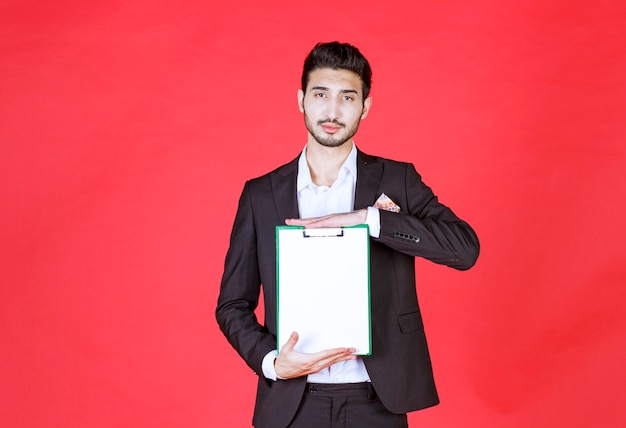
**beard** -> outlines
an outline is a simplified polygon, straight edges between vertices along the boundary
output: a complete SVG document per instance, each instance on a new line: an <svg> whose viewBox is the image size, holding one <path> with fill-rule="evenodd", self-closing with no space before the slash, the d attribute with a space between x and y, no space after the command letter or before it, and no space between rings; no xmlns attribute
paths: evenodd
<svg viewBox="0 0 626 428"><path fill-rule="evenodd" d="M359 128L360 120L357 120L350 129L346 129L346 124L335 120L321 120L317 122L318 128L315 128L305 110L304 115L305 125L308 131L319 144L326 147L338 147L351 140ZM343 136L334 134L328 134L318 127L325 123L333 123L341 128L336 134L343 134Z"/></svg>

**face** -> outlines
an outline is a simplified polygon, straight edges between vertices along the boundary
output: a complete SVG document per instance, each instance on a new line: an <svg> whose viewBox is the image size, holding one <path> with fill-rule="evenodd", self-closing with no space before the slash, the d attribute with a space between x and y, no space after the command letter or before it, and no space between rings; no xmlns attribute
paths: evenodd
<svg viewBox="0 0 626 428"><path fill-rule="evenodd" d="M308 139L310 143L316 142L327 147L337 147L352 139L358 129L360 120L366 118L371 104L371 96L363 101L362 80L357 74L347 70L339 69L320 68L312 71L309 76L309 80L305 93L300 89L298 93L299 109L304 114L305 124L309 134Z"/></svg>

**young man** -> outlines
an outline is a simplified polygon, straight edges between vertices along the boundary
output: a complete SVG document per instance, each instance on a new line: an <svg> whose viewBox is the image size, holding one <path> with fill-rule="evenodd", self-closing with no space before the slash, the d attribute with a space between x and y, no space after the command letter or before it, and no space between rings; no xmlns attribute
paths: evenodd
<svg viewBox="0 0 626 428"><path fill-rule="evenodd" d="M299 157L264 176L248 181L244 186L234 224L216 314L219 325L230 343L259 377L253 424L258 428L305 427L407 427L406 413L434 405L438 402L415 286L414 257L420 257L461 270L469 269L476 261L479 251L478 239L471 227L443 205L423 182L412 165L367 155L356 148L352 141L361 120L368 115L372 102L370 97L371 69L363 55L352 45L333 42L316 45L305 61L298 101L308 133L307 144ZM314 354L299 353L293 349L299 338L295 331L278 354L276 348L276 264L275 226L284 224L311 227L338 227L367 223L370 231L370 265L372 352L371 356L355 357L351 348L328 349ZM254 315L261 288L264 294L265 320L261 325ZM311 312L312 317L324 317L323 307Z"/></svg>

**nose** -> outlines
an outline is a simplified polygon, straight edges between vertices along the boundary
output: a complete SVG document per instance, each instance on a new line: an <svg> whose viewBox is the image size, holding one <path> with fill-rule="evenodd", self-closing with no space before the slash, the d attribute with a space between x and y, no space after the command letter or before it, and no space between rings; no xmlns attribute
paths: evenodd
<svg viewBox="0 0 626 428"><path fill-rule="evenodd" d="M326 112L328 117L331 121L339 118L340 116L340 112L339 103L336 99L332 98L328 100L327 107L327 112Z"/></svg>

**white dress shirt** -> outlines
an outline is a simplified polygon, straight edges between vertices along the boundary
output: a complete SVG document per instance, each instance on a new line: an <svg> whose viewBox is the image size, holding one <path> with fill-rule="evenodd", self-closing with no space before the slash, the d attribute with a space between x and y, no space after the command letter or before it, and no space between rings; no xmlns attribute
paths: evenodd
<svg viewBox="0 0 626 428"><path fill-rule="evenodd" d="M353 143L352 149L339 171L336 181L330 186L319 186L313 183L306 158L306 146L299 159L297 182L297 195L300 218L318 217L326 215L353 211L357 176L357 150ZM339 362L319 372L308 376L308 382L315 383L350 383L371 381L361 358ZM380 216L377 208L368 207L366 222L369 228L370 236L378 237L380 232ZM264 376L269 379L276 380L277 376L274 367L274 362L278 352L274 350L266 355L262 364ZM321 314L324 308L319 308Z"/></svg>

